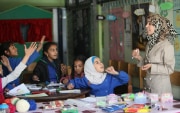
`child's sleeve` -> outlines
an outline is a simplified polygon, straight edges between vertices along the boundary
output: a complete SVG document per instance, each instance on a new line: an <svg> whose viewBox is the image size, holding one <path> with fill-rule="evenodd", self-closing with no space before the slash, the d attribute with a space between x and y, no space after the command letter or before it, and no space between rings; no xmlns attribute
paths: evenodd
<svg viewBox="0 0 180 113"><path fill-rule="evenodd" d="M121 84L125 84L128 83L129 79L129 75L124 71L119 71L119 75L114 76L119 80Z"/></svg>
<svg viewBox="0 0 180 113"><path fill-rule="evenodd" d="M69 83L73 84L75 86L73 87L77 89L84 88L88 88L89 87L88 84L88 80L84 77L80 78L77 78L71 79Z"/></svg>
<svg viewBox="0 0 180 113"><path fill-rule="evenodd" d="M35 61L40 55L40 53L36 51L34 51L34 52L30 57L27 63L26 64L28 65Z"/></svg>

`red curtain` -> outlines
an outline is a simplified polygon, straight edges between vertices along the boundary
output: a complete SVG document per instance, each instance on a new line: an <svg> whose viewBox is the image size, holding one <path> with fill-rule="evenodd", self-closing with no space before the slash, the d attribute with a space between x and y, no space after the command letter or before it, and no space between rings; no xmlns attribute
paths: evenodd
<svg viewBox="0 0 180 113"><path fill-rule="evenodd" d="M15 42L24 43L25 41L27 42L40 41L42 36L45 35L46 35L46 41L52 41L52 23L51 19L24 19L22 20L0 20L0 43L7 41L11 41ZM21 28L22 25L27 25L29 26L27 34L27 40L24 40L22 35Z"/></svg>

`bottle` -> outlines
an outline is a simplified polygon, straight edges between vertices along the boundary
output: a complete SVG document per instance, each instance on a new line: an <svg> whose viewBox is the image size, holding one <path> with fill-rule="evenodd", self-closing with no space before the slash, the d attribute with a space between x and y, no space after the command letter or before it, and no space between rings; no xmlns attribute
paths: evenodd
<svg viewBox="0 0 180 113"><path fill-rule="evenodd" d="M4 104L0 104L0 113L9 113L9 108L7 104L3 103Z"/></svg>

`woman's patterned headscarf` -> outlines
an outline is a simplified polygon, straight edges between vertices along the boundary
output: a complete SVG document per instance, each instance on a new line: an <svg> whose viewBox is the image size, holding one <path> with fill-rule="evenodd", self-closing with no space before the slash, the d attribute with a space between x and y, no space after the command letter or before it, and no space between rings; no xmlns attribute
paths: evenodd
<svg viewBox="0 0 180 113"><path fill-rule="evenodd" d="M176 37L177 33L168 19L163 17L158 14L153 14L147 17L147 22L150 22L154 27L155 25L155 30L153 34L152 35L148 35L146 30L144 35L147 37L147 38L149 42L148 44L149 48L149 52L153 47L153 46L159 42L160 40L169 39L167 40L173 44L174 41Z"/></svg>

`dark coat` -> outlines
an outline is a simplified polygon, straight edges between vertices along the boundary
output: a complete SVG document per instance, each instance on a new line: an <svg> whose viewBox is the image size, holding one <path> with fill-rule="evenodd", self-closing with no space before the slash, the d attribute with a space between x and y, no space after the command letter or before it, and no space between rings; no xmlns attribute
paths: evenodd
<svg viewBox="0 0 180 113"><path fill-rule="evenodd" d="M52 63L45 57L43 57L43 58L39 60L33 72L33 75L37 75L38 76L40 81L38 82L32 80L32 83L41 83L50 82L49 75L48 65L52 65ZM55 65L52 66L56 68L57 77L57 81L58 83L61 77L60 63L56 60L54 62Z"/></svg>

